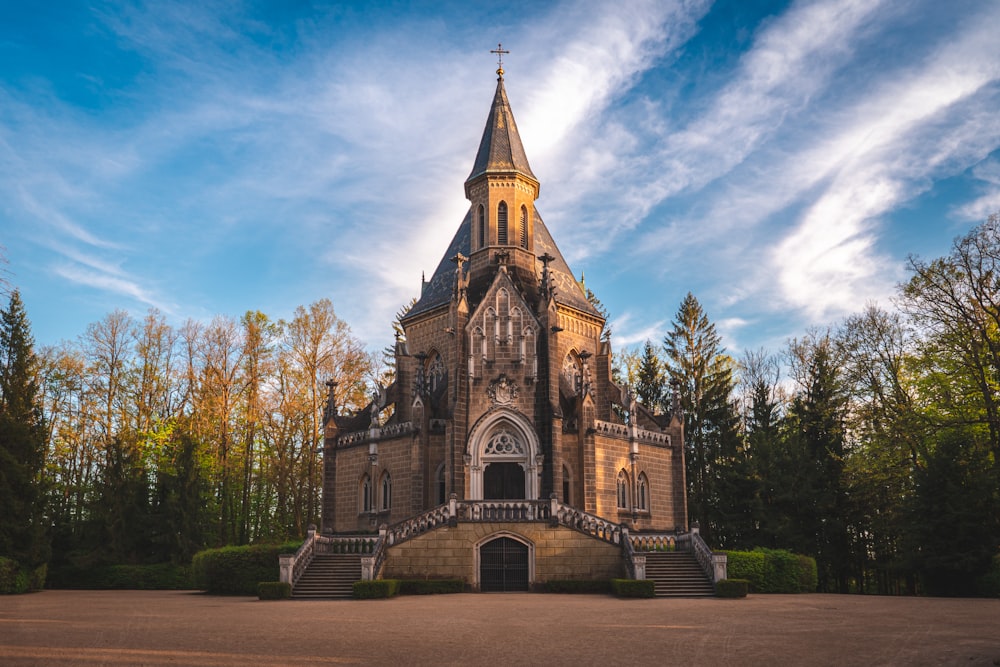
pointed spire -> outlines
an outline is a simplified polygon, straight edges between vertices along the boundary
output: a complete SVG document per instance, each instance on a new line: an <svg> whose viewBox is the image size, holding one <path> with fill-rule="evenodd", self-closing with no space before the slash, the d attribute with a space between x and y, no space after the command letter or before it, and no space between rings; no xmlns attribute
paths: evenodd
<svg viewBox="0 0 1000 667"><path fill-rule="evenodd" d="M466 182L467 183L489 172L517 172L537 182L528 162L505 90L503 80L503 70L501 66L498 70L498 79L496 91L472 171Z"/></svg>

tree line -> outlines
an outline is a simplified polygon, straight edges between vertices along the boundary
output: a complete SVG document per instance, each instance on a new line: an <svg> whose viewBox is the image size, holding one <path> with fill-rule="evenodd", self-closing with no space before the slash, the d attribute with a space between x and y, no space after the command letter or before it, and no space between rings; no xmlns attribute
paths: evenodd
<svg viewBox="0 0 1000 667"><path fill-rule="evenodd" d="M220 316L205 325L192 320L175 329L155 309L139 320L119 310L88 326L77 340L35 350L20 295L15 291L4 315L0 354L18 382L4 382L0 414L31 430L31 438L6 434L7 419L0 419L0 456L4 456L3 474L17 482L1 491L0 525L14 532L0 547L30 567L51 557L53 567L86 568L110 564L187 563L195 552L206 547L301 537L310 523L318 523L322 482L322 415L327 396L326 379L335 378L337 405L349 409L364 406L374 361L326 299L296 309L291 321L276 320L252 310L238 319ZM25 548L31 541L28 528L36 532L34 550Z"/></svg>
<svg viewBox="0 0 1000 667"><path fill-rule="evenodd" d="M684 414L689 513L713 547L733 549L760 547L784 548L816 557L820 590L834 592L1000 594L1000 217L995 215L954 243L948 255L931 261L909 259L910 280L899 286L892 310L870 304L832 329L810 331L779 352L749 351L737 360L727 354L715 327L693 294L683 300L661 345L650 343L619 358L618 374L650 409L668 413L671 387L677 389Z"/></svg>
<svg viewBox="0 0 1000 667"><path fill-rule="evenodd" d="M1000 593L1000 566L996 565L1000 531L1000 218L994 216L954 243L948 255L931 261L911 258L909 280L899 288L891 310L871 304L831 329L810 331L778 352L750 351L735 359L722 347L720 335L694 295L685 297L664 340L616 356L616 374L653 412L668 413L675 392L684 415L689 513L714 548L783 548L816 557L821 591L903 593ZM185 563L202 547L299 538L320 514L322 421L328 378L335 378L337 406L353 410L365 406L371 381L385 378L385 361L367 353L327 299L296 309L290 321L275 320L258 311L173 327L155 309L139 320L119 310L92 324L74 341L36 350L21 295L14 289L0 319L0 551L30 568L50 561L54 568L85 568L114 563Z"/></svg>

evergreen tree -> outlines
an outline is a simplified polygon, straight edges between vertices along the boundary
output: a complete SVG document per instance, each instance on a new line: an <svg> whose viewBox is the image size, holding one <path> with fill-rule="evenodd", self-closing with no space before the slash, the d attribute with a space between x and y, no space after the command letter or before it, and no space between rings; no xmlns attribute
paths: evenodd
<svg viewBox="0 0 1000 667"><path fill-rule="evenodd" d="M46 428L38 396L36 377L37 364L30 327L19 293L16 289L11 295L7 309L0 316L0 555L11 557L30 569L48 561L49 555L45 517L44 471L46 451Z"/></svg>
<svg viewBox="0 0 1000 667"><path fill-rule="evenodd" d="M791 413L793 458L797 460L798 480L789 490L794 494L790 504L794 509L794 530L790 537L792 549L816 557L819 579L819 590L847 593L850 553L847 531L847 506L843 475L845 444L844 421L847 403L840 375L841 363L830 335L811 335L805 340L792 342L792 362L802 389L792 402Z"/></svg>
<svg viewBox="0 0 1000 667"><path fill-rule="evenodd" d="M927 593L934 595L974 595L978 593L977 580L988 572L1000 535L1000 500L996 476L993 472L985 429L960 427L941 432L927 457L926 465L917 468L914 475L915 492L909 504L909 527L905 540L911 566L917 571Z"/></svg>
<svg viewBox="0 0 1000 667"><path fill-rule="evenodd" d="M654 413L664 412L666 408L665 399L667 395L663 365L658 356L657 350L648 339L644 345L636 380L635 391L641 403Z"/></svg>
<svg viewBox="0 0 1000 667"><path fill-rule="evenodd" d="M672 381L677 382L685 418L686 465L689 514L692 520L699 522L706 540L714 539L714 531L720 528L720 539L725 537L727 529L721 525L727 520L720 508L721 476L728 476L727 466L732 467L738 445L738 419L731 397L734 385L732 359L723 353L720 337L695 297L689 292L680 305L671 329L664 340L668 372Z"/></svg>

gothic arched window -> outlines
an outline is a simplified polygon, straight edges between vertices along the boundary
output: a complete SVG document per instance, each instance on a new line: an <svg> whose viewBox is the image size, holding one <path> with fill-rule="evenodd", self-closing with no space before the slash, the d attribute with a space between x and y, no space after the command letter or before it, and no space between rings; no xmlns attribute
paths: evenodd
<svg viewBox="0 0 1000 667"><path fill-rule="evenodd" d="M638 478L636 493L636 507L638 510L645 511L649 511L649 487L648 480L645 473L641 473Z"/></svg>
<svg viewBox="0 0 1000 667"><path fill-rule="evenodd" d="M392 490L392 485L390 473L387 471L383 473L381 478L380 491L380 503L379 507L380 511L387 511L391 508Z"/></svg>
<svg viewBox="0 0 1000 667"><path fill-rule="evenodd" d="M486 236L485 229L486 231L485 216L485 206L480 205L477 212L476 229L476 249L483 248L486 244Z"/></svg>
<svg viewBox="0 0 1000 667"><path fill-rule="evenodd" d="M372 494L371 481L368 475L366 473L362 478L359 485L359 506L360 512L366 513L371 511L372 507Z"/></svg>
<svg viewBox="0 0 1000 667"><path fill-rule="evenodd" d="M501 201L498 206L497 219L497 228L498 238L497 243L500 245L508 245L508 210L506 202Z"/></svg>
<svg viewBox="0 0 1000 667"><path fill-rule="evenodd" d="M629 501L628 476L625 470L621 470L618 475L617 482L617 505L619 509L628 509L629 507L628 499Z"/></svg>
<svg viewBox="0 0 1000 667"><path fill-rule="evenodd" d="M519 233L520 231L520 247L527 249L528 247L528 214L526 206L521 206L521 215Z"/></svg>

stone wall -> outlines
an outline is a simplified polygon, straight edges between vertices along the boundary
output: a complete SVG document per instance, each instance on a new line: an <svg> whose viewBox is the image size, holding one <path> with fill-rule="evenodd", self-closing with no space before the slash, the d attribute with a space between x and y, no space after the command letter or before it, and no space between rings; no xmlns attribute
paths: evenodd
<svg viewBox="0 0 1000 667"><path fill-rule="evenodd" d="M573 579L582 580L610 579L624 576L624 561L621 548L604 542L562 526L553 527L545 523L462 523L455 527L441 528L390 548L382 575L385 578L458 578L475 588L479 579L476 570L476 546L493 535L514 537L532 545L534 550L534 569L533 584L549 581Z"/></svg>

